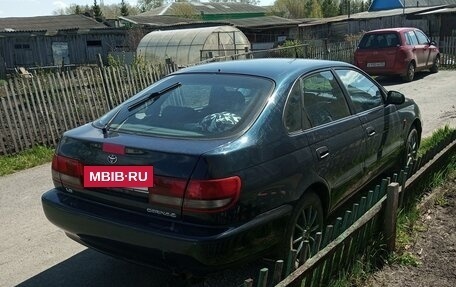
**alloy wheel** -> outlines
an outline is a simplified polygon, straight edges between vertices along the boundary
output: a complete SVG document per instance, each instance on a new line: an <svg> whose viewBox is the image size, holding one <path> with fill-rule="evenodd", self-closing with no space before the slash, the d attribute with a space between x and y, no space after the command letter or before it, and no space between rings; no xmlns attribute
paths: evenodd
<svg viewBox="0 0 456 287"><path fill-rule="evenodd" d="M419 144L418 139L418 131L417 133L416 129L412 129L409 134L407 139L406 148L406 157L407 155L406 162L406 166L408 166L412 160L416 157L416 152L417 154Z"/></svg>
<svg viewBox="0 0 456 287"><path fill-rule="evenodd" d="M293 230L291 241L291 248L297 251L298 259L303 249L305 240L309 241L310 246L314 245L316 233L322 229L322 216L317 208L316 209L313 205L309 205L302 209L296 220Z"/></svg>

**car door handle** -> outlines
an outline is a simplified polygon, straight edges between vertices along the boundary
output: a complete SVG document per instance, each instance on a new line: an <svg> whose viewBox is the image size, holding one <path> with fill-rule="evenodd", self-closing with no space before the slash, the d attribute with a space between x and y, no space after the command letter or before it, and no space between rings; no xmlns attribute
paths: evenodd
<svg viewBox="0 0 456 287"><path fill-rule="evenodd" d="M368 136L370 137L375 135L376 133L375 129L372 127L367 127L366 130Z"/></svg>
<svg viewBox="0 0 456 287"><path fill-rule="evenodd" d="M320 147L316 149L316 152L319 158L322 159L323 159L329 156L329 149L325 146L321 147Z"/></svg>

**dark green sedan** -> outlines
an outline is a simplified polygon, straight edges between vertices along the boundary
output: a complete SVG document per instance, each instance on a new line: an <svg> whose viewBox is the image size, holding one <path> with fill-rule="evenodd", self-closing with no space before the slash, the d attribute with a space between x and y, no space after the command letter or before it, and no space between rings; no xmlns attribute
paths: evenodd
<svg viewBox="0 0 456 287"><path fill-rule="evenodd" d="M107 254L179 273L203 274L254 259L273 250L285 255L292 247L300 252L303 240L312 239L327 217L350 196L356 193L382 172L405 162L418 148L422 131L419 109L414 102L398 92L386 90L361 70L347 63L328 61L296 59L257 59L206 64L180 70L155 83L93 122L66 132L57 147L52 166L52 175L55 187L41 196L46 217L74 240ZM146 184L141 178L154 181ZM146 168L142 171L134 171L139 167Z"/></svg>

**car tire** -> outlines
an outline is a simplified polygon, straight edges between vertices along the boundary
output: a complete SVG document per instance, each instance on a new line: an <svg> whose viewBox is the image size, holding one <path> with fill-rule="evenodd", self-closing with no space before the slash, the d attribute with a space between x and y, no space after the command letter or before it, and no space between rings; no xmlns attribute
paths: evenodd
<svg viewBox="0 0 456 287"><path fill-rule="evenodd" d="M433 64L430 69L430 72L433 73L437 73L439 70L440 63L440 59L437 55L433 62Z"/></svg>
<svg viewBox="0 0 456 287"><path fill-rule="evenodd" d="M292 248L297 250L297 259L299 259L302 251L304 240L308 239L311 247L312 247L315 240L316 233L323 230L324 216L321 200L314 191L308 189L304 194L295 207L287 228L285 239L279 250L280 259L287 260L290 252ZM309 230L311 231L306 233L305 237L301 236L304 230ZM298 266L298 260L295 265Z"/></svg>
<svg viewBox="0 0 456 287"><path fill-rule="evenodd" d="M413 81L415 73L415 67L416 69L414 62L410 62L407 68L406 74L403 76L403 80L406 82L410 82Z"/></svg>
<svg viewBox="0 0 456 287"><path fill-rule="evenodd" d="M413 126L410 130L406 139L402 166L405 167L409 164L411 160L415 159L417 154L420 143L418 130Z"/></svg>

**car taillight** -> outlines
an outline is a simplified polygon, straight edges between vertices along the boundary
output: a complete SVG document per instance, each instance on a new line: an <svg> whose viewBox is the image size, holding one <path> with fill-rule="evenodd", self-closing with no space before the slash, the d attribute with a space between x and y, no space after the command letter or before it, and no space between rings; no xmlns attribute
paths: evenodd
<svg viewBox="0 0 456 287"><path fill-rule="evenodd" d="M185 180L167 178L156 176L154 179L154 187L149 188L149 202L167 205L177 207L182 207L184 211L201 212L219 212L227 209L233 205L238 200L241 188L241 180L237 176L220 179L202 180L190 180L187 185Z"/></svg>
<svg viewBox="0 0 456 287"><path fill-rule="evenodd" d="M170 206L175 207L181 207L182 205L185 189L187 182L186 180L158 176L154 176L154 186L149 188L149 203L156 203Z"/></svg>
<svg viewBox="0 0 456 287"><path fill-rule="evenodd" d="M52 161L52 176L54 180L66 186L73 187L77 187L81 188L83 180L83 171L84 167L82 163L77 160L63 156L55 154Z"/></svg>

